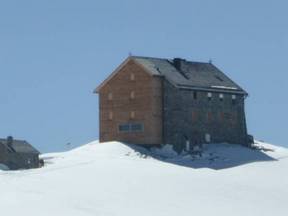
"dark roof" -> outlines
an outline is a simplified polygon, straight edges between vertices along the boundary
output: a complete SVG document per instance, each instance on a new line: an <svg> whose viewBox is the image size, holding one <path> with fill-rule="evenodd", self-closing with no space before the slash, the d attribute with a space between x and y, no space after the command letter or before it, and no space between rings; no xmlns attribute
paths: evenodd
<svg viewBox="0 0 288 216"><path fill-rule="evenodd" d="M30 144L26 141L22 140L13 140L12 146L12 150L13 150L18 153L32 153L39 154L41 153ZM0 143L4 144L7 148L11 150L9 146L7 144L7 139L1 139L0 137Z"/></svg>
<svg viewBox="0 0 288 216"><path fill-rule="evenodd" d="M175 86L179 88L197 89L202 90L210 91L229 92L239 94L248 94L241 87L234 82L226 75L215 66L211 63L196 62L188 61L178 58L173 60L169 59L154 58L148 57L132 56L131 58L135 60L147 69L153 75L163 76L171 83Z"/></svg>

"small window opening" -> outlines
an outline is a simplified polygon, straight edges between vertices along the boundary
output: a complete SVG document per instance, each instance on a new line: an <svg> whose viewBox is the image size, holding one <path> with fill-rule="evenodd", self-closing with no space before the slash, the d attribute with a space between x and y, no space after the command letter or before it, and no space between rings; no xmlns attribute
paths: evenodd
<svg viewBox="0 0 288 216"><path fill-rule="evenodd" d="M136 74L132 73L130 75L130 80L133 81L135 80L135 75Z"/></svg>
<svg viewBox="0 0 288 216"><path fill-rule="evenodd" d="M211 101L212 97L212 93L210 92L208 92L207 95L209 101Z"/></svg>
<svg viewBox="0 0 288 216"><path fill-rule="evenodd" d="M211 141L211 135L208 133L205 134L205 139L206 143L210 143Z"/></svg>
<svg viewBox="0 0 288 216"><path fill-rule="evenodd" d="M130 93L130 99L134 99L135 97L135 93L136 92L132 91Z"/></svg>
<svg viewBox="0 0 288 216"><path fill-rule="evenodd" d="M185 145L186 143L186 151L189 152L190 150L190 141L188 140L187 139Z"/></svg>
<svg viewBox="0 0 288 216"><path fill-rule="evenodd" d="M113 118L113 112L111 110L109 113L109 120L112 120Z"/></svg>
<svg viewBox="0 0 288 216"><path fill-rule="evenodd" d="M221 93L220 95L219 93L219 97L220 101L223 101L224 97L225 96Z"/></svg>
<svg viewBox="0 0 288 216"><path fill-rule="evenodd" d="M135 111L131 111L130 114L130 119L134 119L135 117Z"/></svg>
<svg viewBox="0 0 288 216"><path fill-rule="evenodd" d="M110 92L108 95L108 100L113 100L113 94Z"/></svg>
<svg viewBox="0 0 288 216"><path fill-rule="evenodd" d="M235 105L236 103L236 95L232 95L232 104Z"/></svg>

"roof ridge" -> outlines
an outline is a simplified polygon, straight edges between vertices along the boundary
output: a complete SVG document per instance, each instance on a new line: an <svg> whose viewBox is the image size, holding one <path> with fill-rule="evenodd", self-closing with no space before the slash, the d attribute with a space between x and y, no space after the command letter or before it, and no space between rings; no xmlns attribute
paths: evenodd
<svg viewBox="0 0 288 216"><path fill-rule="evenodd" d="M141 56L133 55L129 57L134 58L136 58L149 59L165 60L171 60L167 58L153 57L145 56Z"/></svg>
<svg viewBox="0 0 288 216"><path fill-rule="evenodd" d="M150 59L163 60L169 61L173 61L173 60L178 58L180 57L169 58L155 57L145 56L141 56L133 55L129 57L134 58ZM188 60L184 58L179 58L186 61L184 62L191 63L207 64L213 65L212 63L208 62L200 61Z"/></svg>
<svg viewBox="0 0 288 216"><path fill-rule="evenodd" d="M14 139L13 137L13 141L23 142L27 142L28 143L26 140L20 139ZM6 138L0 138L0 142L2 139L2 141L6 141L8 139Z"/></svg>

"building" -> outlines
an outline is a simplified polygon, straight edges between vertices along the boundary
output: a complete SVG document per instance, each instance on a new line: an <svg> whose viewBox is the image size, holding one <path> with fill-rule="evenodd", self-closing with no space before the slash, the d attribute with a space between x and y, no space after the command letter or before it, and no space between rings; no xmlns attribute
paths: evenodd
<svg viewBox="0 0 288 216"><path fill-rule="evenodd" d="M11 170L25 169L34 168L38 168L40 165L39 155L40 153L31 145L28 142L20 140L14 140L11 136L6 139L0 139L0 164L1 164L7 167Z"/></svg>
<svg viewBox="0 0 288 216"><path fill-rule="evenodd" d="M172 144L177 151L190 150L199 144L206 143L231 143L249 145L249 137L247 133L244 104L247 92L229 78L215 66L211 63L193 62L178 58L170 59L130 56L105 80L94 91L99 94L100 142L115 140L130 143L147 145Z"/></svg>

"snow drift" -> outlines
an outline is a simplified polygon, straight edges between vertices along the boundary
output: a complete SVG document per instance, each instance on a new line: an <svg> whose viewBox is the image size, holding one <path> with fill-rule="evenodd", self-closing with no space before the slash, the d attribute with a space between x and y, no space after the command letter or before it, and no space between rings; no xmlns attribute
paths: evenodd
<svg viewBox="0 0 288 216"><path fill-rule="evenodd" d="M288 161L288 150L283 148L259 142L257 151L236 145L219 144L204 146L205 150L202 156L178 155L168 146L161 149L153 149L149 151L133 145L129 146L117 142L103 143L93 142L68 152L41 155L46 163L45 168L22 171L0 171L0 200L1 214L10 216L19 215L66 216L111 215L140 216L199 215L244 216L242 215L264 216L269 215L286 216L288 211L287 203L288 197L288 177L287 173Z"/></svg>

